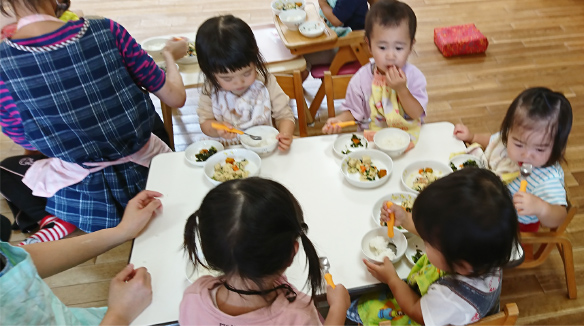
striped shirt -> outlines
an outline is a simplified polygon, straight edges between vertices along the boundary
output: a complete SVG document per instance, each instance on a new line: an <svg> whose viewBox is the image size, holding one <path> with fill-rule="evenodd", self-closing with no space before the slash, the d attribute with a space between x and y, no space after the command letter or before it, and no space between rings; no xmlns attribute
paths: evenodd
<svg viewBox="0 0 584 326"><path fill-rule="evenodd" d="M140 87L152 92L158 91L164 84L166 79L165 74L127 31L123 26L109 19L104 19L109 23L110 31L114 36L115 42L124 64L134 82ZM26 138L20 113L8 88L0 74L0 125L4 133L16 143L28 150L35 150L35 148ZM36 37L25 39L12 40L15 44L34 47L54 45L71 39L77 35L83 26L84 20L68 22L60 28L53 32Z"/></svg>

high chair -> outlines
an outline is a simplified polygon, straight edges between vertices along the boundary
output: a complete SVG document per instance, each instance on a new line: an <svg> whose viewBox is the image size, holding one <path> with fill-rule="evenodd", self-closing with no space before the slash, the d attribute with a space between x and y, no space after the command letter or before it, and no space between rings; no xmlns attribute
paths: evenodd
<svg viewBox="0 0 584 326"><path fill-rule="evenodd" d="M503 311L490 316L488 316L470 325L515 325L517 319L519 314L519 311L516 303L508 303L503 307ZM390 320L386 321L379 322L379 326L390 326L392 325Z"/></svg>
<svg viewBox="0 0 584 326"><path fill-rule="evenodd" d="M299 131L300 137L307 137L307 121L306 116L307 112L307 107L303 93L302 80L301 75L299 70L294 70L292 75L286 74L274 74L278 83L286 95L296 100L298 117Z"/></svg>
<svg viewBox="0 0 584 326"><path fill-rule="evenodd" d="M558 250L563 261L568 292L569 299L577 299L577 291L572 246L570 240L563 234L568 225L577 213L577 207L571 205L568 200L567 216L561 225L548 231L530 232L521 232L521 243L532 245L524 247L526 251L529 246L534 250L534 245L539 244L539 247L531 253L526 253L524 262L517 268L530 268L539 266L546 260L555 246Z"/></svg>
<svg viewBox="0 0 584 326"><path fill-rule="evenodd" d="M344 99L346 94L347 87L353 75L337 75L333 76L329 70L324 73L324 80L323 80L327 101L328 117L330 118L336 116L334 104L334 99Z"/></svg>

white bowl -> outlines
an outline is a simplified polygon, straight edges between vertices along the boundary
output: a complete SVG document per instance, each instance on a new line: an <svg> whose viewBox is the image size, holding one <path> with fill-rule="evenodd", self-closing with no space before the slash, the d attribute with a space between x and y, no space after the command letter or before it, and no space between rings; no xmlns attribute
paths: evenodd
<svg viewBox="0 0 584 326"><path fill-rule="evenodd" d="M352 152L345 156L341 163L341 170L347 182L354 186L361 188L374 188L380 186L388 181L390 175L393 169L393 161L388 155L378 150L371 149L367 149L355 152ZM358 159L362 159L364 156L369 156L373 165L379 170L385 169L388 173L381 178L377 177L374 181L364 180L365 181L360 180L360 173L348 173L348 162L350 158Z"/></svg>
<svg viewBox="0 0 584 326"><path fill-rule="evenodd" d="M380 216L381 208L384 202L389 201L394 202L392 203L400 205L405 201L409 201L413 204L417 196L418 195L410 192L395 192L388 195L382 197L374 204L371 215L373 220L376 225L380 226ZM397 227L400 231L404 233L408 232L405 228Z"/></svg>
<svg viewBox="0 0 584 326"><path fill-rule="evenodd" d="M168 40L168 37L153 37L145 40L141 43L141 47L150 55L157 61L163 59L162 56L162 51L164 48Z"/></svg>
<svg viewBox="0 0 584 326"><path fill-rule="evenodd" d="M408 133L400 129L396 128L384 128L384 129L377 131L374 136L374 142L377 147L381 150L387 153L392 157L398 156L404 153L404 152L408 147L410 143L410 137Z"/></svg>
<svg viewBox="0 0 584 326"><path fill-rule="evenodd" d="M194 43L187 39L187 42L190 48L191 47L191 45L193 50L191 54L188 53L183 57L175 61L178 63L181 64L186 64L186 65L190 64L194 64L198 62L198 58L197 57L196 52L194 52Z"/></svg>
<svg viewBox="0 0 584 326"><path fill-rule="evenodd" d="M278 141L275 137L280 133L277 129L270 126L260 125L262 126L257 126L251 127L245 130L245 132L255 136L261 136L263 140L252 140L249 136L245 135L240 135L240 140L242 144L245 148L253 151L259 154L268 154L272 152L276 149L278 145Z"/></svg>
<svg viewBox="0 0 584 326"><path fill-rule="evenodd" d="M351 133L353 134L343 134L338 136L333 145L333 150L337 155L341 156L348 155L347 151L354 152L366 149L369 147L369 143L362 134ZM353 143L351 139L354 135L360 139L363 146L355 147L350 147Z"/></svg>
<svg viewBox="0 0 584 326"><path fill-rule="evenodd" d="M214 166L218 163L225 164L225 159L229 157L234 159L238 161L245 159L249 161L248 165L246 166L246 170L249 171L249 177L260 175L259 174L261 166L261 159L258 154L252 151L246 149L240 148L236 148L234 149L228 149L217 153L209 158L206 162L204 166L204 170L206 178L213 184L216 185L220 184L222 182L213 179L214 171Z"/></svg>
<svg viewBox="0 0 584 326"><path fill-rule="evenodd" d="M165 74L167 72L167 68L166 63L165 61L161 61L157 62L157 65L163 70L164 70ZM179 65L175 63L175 65L178 71L180 71L180 69Z"/></svg>
<svg viewBox="0 0 584 326"><path fill-rule="evenodd" d="M475 162L479 168L485 168L485 165L483 161L479 158L475 156L467 154L461 154L453 157L450 161L450 166L453 171L455 171L463 168L463 163L464 163L470 160Z"/></svg>
<svg viewBox="0 0 584 326"><path fill-rule="evenodd" d="M371 230L366 233L363 237L361 243L361 248L363 253L369 261L376 263L383 263L383 261L378 259L372 252L369 245L370 241L377 236L381 236L388 241L390 241L396 245L396 257L390 261L395 264L402 258L406 250L408 245L408 241L403 233L394 227L394 237L390 239L387 235L387 227L380 227Z"/></svg>
<svg viewBox="0 0 584 326"><path fill-rule="evenodd" d="M288 29L294 31L298 30L299 25L305 22L307 15L305 11L301 9L293 9L289 10L282 11L279 15L280 19Z"/></svg>
<svg viewBox="0 0 584 326"><path fill-rule="evenodd" d="M419 191L413 188L413 183L416 177L419 176L419 169L431 168L436 176L440 178L452 172L452 169L447 165L441 162L429 160L421 161L414 162L409 165L403 170L401 179L403 186L408 190L419 194Z"/></svg>
<svg viewBox="0 0 584 326"><path fill-rule="evenodd" d="M408 244L405 253L405 255L408 261L413 265L415 264L413 260L412 256L416 255L417 249L421 250L424 255L426 253L425 248L424 242L420 237L413 235L412 236L408 238Z"/></svg>
<svg viewBox="0 0 584 326"><path fill-rule="evenodd" d="M295 1L291 0L275 0L271 2L271 8L274 14L275 15L279 15L282 11L289 10L284 8L280 9L277 8L278 4L283 4L281 5L288 4L292 4L293 2L297 6L299 2L302 5L298 8L300 9L304 9L305 7L305 0L299 0Z"/></svg>
<svg viewBox="0 0 584 326"><path fill-rule="evenodd" d="M312 38L320 36L324 32L325 28L325 24L321 21L307 21L303 23L298 27L299 32L304 36Z"/></svg>
<svg viewBox="0 0 584 326"><path fill-rule="evenodd" d="M208 150L213 146L219 152L224 150L224 146L220 142L213 140L201 140L203 141L198 141L188 146L185 151L185 158L189 163L193 165L202 167L207 161L197 161L196 157L195 155L199 154L201 150L205 149Z"/></svg>

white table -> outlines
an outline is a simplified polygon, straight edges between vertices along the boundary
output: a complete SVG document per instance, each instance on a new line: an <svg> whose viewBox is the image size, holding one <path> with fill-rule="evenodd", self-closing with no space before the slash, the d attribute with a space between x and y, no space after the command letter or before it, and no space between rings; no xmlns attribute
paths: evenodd
<svg viewBox="0 0 584 326"><path fill-rule="evenodd" d="M372 207L378 199L391 192L404 190L400 180L401 172L406 165L416 160L433 159L447 163L450 153L464 150L464 144L452 136L454 126L447 122L423 124L419 142L414 149L394 160L394 168L387 183L376 189L364 189L353 187L346 182L340 172L341 159L331 150L336 135L294 139L289 153L276 152L262 159L260 176L278 181L287 187L299 201L304 211L305 221L309 227L308 235L320 255L328 256L331 265L330 271L335 282L344 284L348 289L356 290L380 283L367 272L362 260L360 240L367 231L377 226L371 218ZM198 207L204 196L213 186L205 177L202 168L191 166L184 158L183 152L158 155L153 159L146 188L164 193L162 211L134 241L130 262L137 266L146 266L152 276L153 302L135 321L133 325L155 324L178 320L179 306L184 289L190 284L185 275L187 260L181 248L185 221ZM293 264L286 273L290 282L301 290L305 282L304 255L301 249ZM401 278L407 276L411 267L405 257L395 266Z"/></svg>

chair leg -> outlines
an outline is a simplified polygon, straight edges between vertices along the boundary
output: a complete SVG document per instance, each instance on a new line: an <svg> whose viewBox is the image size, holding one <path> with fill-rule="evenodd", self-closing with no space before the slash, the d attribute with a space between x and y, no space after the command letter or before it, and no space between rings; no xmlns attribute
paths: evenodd
<svg viewBox="0 0 584 326"><path fill-rule="evenodd" d="M565 271L566 283L568 291L568 297L571 299L577 299L577 287L576 285L575 274L573 256L573 252L571 242L566 238L562 237L559 244L562 248L559 250L564 264Z"/></svg>

